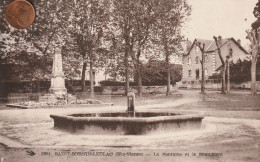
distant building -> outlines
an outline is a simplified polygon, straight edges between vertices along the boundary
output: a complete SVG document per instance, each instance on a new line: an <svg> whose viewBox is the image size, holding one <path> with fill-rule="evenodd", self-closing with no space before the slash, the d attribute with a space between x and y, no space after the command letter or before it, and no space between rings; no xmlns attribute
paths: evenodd
<svg viewBox="0 0 260 162"><path fill-rule="evenodd" d="M219 73L218 69L220 68L222 64L218 54L217 47L215 41L216 40L211 40L195 39L193 42L186 55L183 56L183 69L182 82L192 82L201 80L202 75L201 64L200 62L202 58L202 56L201 52L199 48L196 44L196 41L202 43L200 44L205 44L205 78L207 79L215 73ZM236 41L234 38L229 38L223 39L220 37L218 37L218 40L221 52L224 60L226 60L226 56L231 52L232 53L231 58L231 59L235 64L239 59L243 60L247 58L248 57L248 53L241 45L240 39Z"/></svg>

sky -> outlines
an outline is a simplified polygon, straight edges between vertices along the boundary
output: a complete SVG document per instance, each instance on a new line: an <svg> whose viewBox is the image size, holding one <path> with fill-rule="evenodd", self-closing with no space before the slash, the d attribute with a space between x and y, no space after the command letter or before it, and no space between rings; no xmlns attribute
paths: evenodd
<svg viewBox="0 0 260 162"><path fill-rule="evenodd" d="M186 22L184 30L184 34L188 39L192 41L196 38L206 39L213 40L213 35L217 36L221 35L223 38L232 37L237 40L238 39L242 40L241 44L245 46L250 42L246 38L246 30L251 28L251 23L255 21L256 19L253 14L253 10L258 0L187 0L192 7L191 15L190 17L190 21Z"/></svg>

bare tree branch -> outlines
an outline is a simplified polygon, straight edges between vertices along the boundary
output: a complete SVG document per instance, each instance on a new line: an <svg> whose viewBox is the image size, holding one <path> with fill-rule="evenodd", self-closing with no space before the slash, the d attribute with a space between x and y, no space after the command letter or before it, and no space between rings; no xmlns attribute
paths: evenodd
<svg viewBox="0 0 260 162"><path fill-rule="evenodd" d="M223 58L221 52L218 41L216 36L213 36L214 39L217 47L218 53L219 56L223 66L225 63Z"/></svg>

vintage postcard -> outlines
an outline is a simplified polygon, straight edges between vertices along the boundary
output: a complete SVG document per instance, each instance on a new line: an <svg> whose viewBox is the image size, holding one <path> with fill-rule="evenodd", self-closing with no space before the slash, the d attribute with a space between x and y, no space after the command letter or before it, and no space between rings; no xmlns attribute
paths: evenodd
<svg viewBox="0 0 260 162"><path fill-rule="evenodd" d="M260 158L260 35L260 1L255 0L59 0L0 0L0 162L63 161L112 161L128 162L159 161L250 161L257 162Z"/></svg>

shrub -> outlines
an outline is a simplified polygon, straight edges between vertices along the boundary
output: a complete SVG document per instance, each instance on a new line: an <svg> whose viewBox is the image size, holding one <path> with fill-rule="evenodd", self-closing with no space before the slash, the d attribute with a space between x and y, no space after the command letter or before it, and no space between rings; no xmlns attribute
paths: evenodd
<svg viewBox="0 0 260 162"><path fill-rule="evenodd" d="M98 82L101 84L99 85L106 86L124 86L125 84L125 82L124 82L113 80L107 79L109 80L105 80Z"/></svg>
<svg viewBox="0 0 260 162"><path fill-rule="evenodd" d="M116 87L114 87L110 90L112 90L112 92L117 92L118 91L118 87L114 86Z"/></svg>
<svg viewBox="0 0 260 162"><path fill-rule="evenodd" d="M103 88L100 86L95 86L94 89L95 92L103 92Z"/></svg>
<svg viewBox="0 0 260 162"><path fill-rule="evenodd" d="M216 73L215 73L213 74L211 75L213 76L209 76L209 79L221 79L222 76L220 74Z"/></svg>
<svg viewBox="0 0 260 162"><path fill-rule="evenodd" d="M125 82L119 81L109 79L107 80L103 80L99 82L101 86L125 86ZM129 82L129 85L132 86L137 86L137 83L135 82Z"/></svg>
<svg viewBox="0 0 260 162"><path fill-rule="evenodd" d="M163 61L149 60L149 61L145 66L144 64L144 68L142 71L142 85L145 86L160 86L167 85L167 70L165 62ZM176 82L180 81L182 77L182 66L180 65L174 64L170 64L170 69L171 71L170 76L171 80L171 84L175 86ZM137 81L137 77L135 74L135 78Z"/></svg>
<svg viewBox="0 0 260 162"><path fill-rule="evenodd" d="M67 85L70 86L81 86L81 80L67 80L65 81L66 87ZM86 80L85 82L85 86L90 86L90 80ZM95 81L94 84L95 86Z"/></svg>

